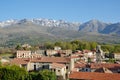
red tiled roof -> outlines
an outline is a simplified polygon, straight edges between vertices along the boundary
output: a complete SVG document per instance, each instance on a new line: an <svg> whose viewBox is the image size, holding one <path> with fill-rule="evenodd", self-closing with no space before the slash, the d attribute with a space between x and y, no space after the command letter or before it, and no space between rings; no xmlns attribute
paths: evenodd
<svg viewBox="0 0 120 80"><path fill-rule="evenodd" d="M105 68L112 69L110 68L115 69L120 69L120 64L107 63L101 63L99 64L95 63L91 63L90 65L92 69L97 69L105 67ZM75 63L75 67L77 68L81 68L85 67L86 63L81 64L83 63Z"/></svg>
<svg viewBox="0 0 120 80"><path fill-rule="evenodd" d="M107 63L101 63L99 64L95 63L97 64L93 63L91 64L91 68L103 68L101 67L110 68L118 68L116 67L120 68L120 64Z"/></svg>
<svg viewBox="0 0 120 80"><path fill-rule="evenodd" d="M31 60L27 58L22 59L24 58L14 58L11 62L11 64L18 64L16 65L21 64L29 64L27 63Z"/></svg>
<svg viewBox="0 0 120 80"><path fill-rule="evenodd" d="M58 63L69 63L70 62L70 58L60 57L41 57L40 63L41 62L45 62Z"/></svg>
<svg viewBox="0 0 120 80"><path fill-rule="evenodd" d="M113 73L115 74L107 73L103 73L89 72L72 72L69 76L70 79L74 79L79 80L80 79L85 80L83 79L88 80L120 80L120 74Z"/></svg>
<svg viewBox="0 0 120 80"><path fill-rule="evenodd" d="M69 58L80 58L80 56L77 56L73 55Z"/></svg>
<svg viewBox="0 0 120 80"><path fill-rule="evenodd" d="M42 57L40 58L16 58L11 61L11 63L20 64L27 64L29 62L37 62L50 63L69 63L70 62L70 58L58 57Z"/></svg>
<svg viewBox="0 0 120 80"><path fill-rule="evenodd" d="M54 63L52 63L51 66L53 69L58 68L64 68L66 66L64 64Z"/></svg>
<svg viewBox="0 0 120 80"><path fill-rule="evenodd" d="M75 68L83 68L87 65L85 64L75 63L74 67L75 65Z"/></svg>

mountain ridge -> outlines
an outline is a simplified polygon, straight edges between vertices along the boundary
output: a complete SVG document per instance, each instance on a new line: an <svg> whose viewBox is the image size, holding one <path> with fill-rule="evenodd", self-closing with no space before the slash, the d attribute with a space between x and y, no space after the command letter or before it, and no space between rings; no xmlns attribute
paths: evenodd
<svg viewBox="0 0 120 80"><path fill-rule="evenodd" d="M116 43L114 44L120 43L120 35L119 37L120 31L120 24L118 23L108 23L102 22L98 20L91 20L87 22L80 24L82 23L69 22L61 20L43 19L23 19L21 20L12 20L4 22L0 22L0 25L3 25L1 26L0 27L0 45L2 46L15 45L17 43L25 43L36 44L40 44L40 42L53 41L58 41L63 40L68 41L76 39L80 39L90 41L94 41L102 43Z"/></svg>
<svg viewBox="0 0 120 80"><path fill-rule="evenodd" d="M98 32L96 33L109 34L113 33L116 34L120 34L120 30L119 28L120 24L116 23L106 23L95 19L88 21L84 23L76 22L69 22L62 20L45 19L40 18L38 19L27 19L15 20L17 19L13 20L15 19L3 21L0 22L0 27L3 28L8 27L13 25L13 26L17 24L32 23L36 25L42 26L53 27L58 27L65 28L69 30L74 30L82 32L96 32L94 33ZM115 31L111 30L114 28ZM116 26L118 27L113 27ZM118 25L115 25L116 24Z"/></svg>
<svg viewBox="0 0 120 80"><path fill-rule="evenodd" d="M68 22L63 20L59 20L47 19L43 19L39 18L41 19L28 19L14 20L8 20L0 22L0 27L4 27L2 28L6 27L16 24L22 24L28 22L36 24L40 26L44 26L53 27L63 27L61 26L65 27L64 26L68 28L69 28L69 27L73 29L78 30L78 27L74 28L72 27L78 26L81 24L77 22L76 23L72 22Z"/></svg>

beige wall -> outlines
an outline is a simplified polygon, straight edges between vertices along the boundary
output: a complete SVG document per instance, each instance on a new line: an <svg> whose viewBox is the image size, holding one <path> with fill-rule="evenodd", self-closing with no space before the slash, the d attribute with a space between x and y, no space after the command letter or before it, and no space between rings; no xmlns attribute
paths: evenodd
<svg viewBox="0 0 120 80"><path fill-rule="evenodd" d="M46 54L49 56L53 55L58 53L58 51L54 50L46 50Z"/></svg>
<svg viewBox="0 0 120 80"><path fill-rule="evenodd" d="M62 67L64 68L56 68L51 70L54 71L57 76L62 76L64 80L65 78L66 80L66 76L67 70L66 72L66 67Z"/></svg>
<svg viewBox="0 0 120 80"><path fill-rule="evenodd" d="M17 51L16 56L18 58L29 58L31 54L31 51Z"/></svg>
<svg viewBox="0 0 120 80"><path fill-rule="evenodd" d="M114 55L115 59L119 59L120 61L120 53Z"/></svg>

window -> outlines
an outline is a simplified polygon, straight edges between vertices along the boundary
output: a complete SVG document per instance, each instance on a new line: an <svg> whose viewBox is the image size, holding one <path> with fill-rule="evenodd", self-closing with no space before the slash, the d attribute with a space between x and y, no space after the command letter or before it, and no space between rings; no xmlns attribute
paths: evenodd
<svg viewBox="0 0 120 80"><path fill-rule="evenodd" d="M44 69L45 67L43 64L42 68Z"/></svg>
<svg viewBox="0 0 120 80"><path fill-rule="evenodd" d="M88 71L88 69L84 70L87 71Z"/></svg>
<svg viewBox="0 0 120 80"><path fill-rule="evenodd" d="M60 72L60 70L57 71Z"/></svg>
<svg viewBox="0 0 120 80"><path fill-rule="evenodd" d="M66 66L66 69L68 69L68 66Z"/></svg>
<svg viewBox="0 0 120 80"><path fill-rule="evenodd" d="M36 70L36 65L34 65L34 70Z"/></svg>

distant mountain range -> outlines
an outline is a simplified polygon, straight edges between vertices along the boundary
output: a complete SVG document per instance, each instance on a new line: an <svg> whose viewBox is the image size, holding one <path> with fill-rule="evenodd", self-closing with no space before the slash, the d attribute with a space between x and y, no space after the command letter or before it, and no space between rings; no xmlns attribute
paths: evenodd
<svg viewBox="0 0 120 80"><path fill-rule="evenodd" d="M86 32L95 32L103 34L116 34L120 35L120 23L106 23L96 20L91 20L87 22L80 25L79 30L79 31Z"/></svg>
<svg viewBox="0 0 120 80"><path fill-rule="evenodd" d="M63 40L68 41L76 39L86 40L91 41L95 41L103 43L120 43L120 23L107 23L96 20L91 20L87 22L83 23L75 22L69 22L61 20L43 19L23 19L21 20L13 20L1 21L0 24L0 45L3 46L12 46L16 44L17 43L25 43L36 44L40 44L41 42L52 41L58 41Z"/></svg>
<svg viewBox="0 0 120 80"><path fill-rule="evenodd" d="M62 28L63 27L68 29L77 30L78 30L78 25L79 27L80 23L75 22L77 23L73 22L75 23L69 22L67 22L62 20L58 20L46 19L23 19L21 20L9 20L1 22L0 23L0 27L4 27L2 28L7 27L8 27L12 25L13 25L13 26L17 24L30 23L41 26L54 27L61 27Z"/></svg>

